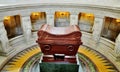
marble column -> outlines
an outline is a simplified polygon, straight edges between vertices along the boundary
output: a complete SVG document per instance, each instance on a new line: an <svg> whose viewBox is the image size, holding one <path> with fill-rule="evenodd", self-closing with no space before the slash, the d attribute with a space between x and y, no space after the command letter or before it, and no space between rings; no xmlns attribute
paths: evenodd
<svg viewBox="0 0 120 72"><path fill-rule="evenodd" d="M95 16L93 28L92 31L93 29L93 35L92 33L93 37L92 35L94 41L96 41L96 43L99 42L100 39L103 26L104 17L96 16Z"/></svg>
<svg viewBox="0 0 120 72"><path fill-rule="evenodd" d="M32 38L32 31L31 33L32 28L30 18L30 16L26 16L25 18L24 15L21 19L23 29L23 33L25 38L25 40L27 43L31 43L30 42Z"/></svg>
<svg viewBox="0 0 120 72"><path fill-rule="evenodd" d="M8 39L6 30L5 30L3 22L0 22L0 55L5 55L6 56L10 54L11 53L13 53L11 52L15 49L11 47L9 43L9 40Z"/></svg>
<svg viewBox="0 0 120 72"><path fill-rule="evenodd" d="M48 25L54 26L54 13L56 12L51 12L50 11L46 12L46 14L47 24L50 24Z"/></svg>
<svg viewBox="0 0 120 72"><path fill-rule="evenodd" d="M78 25L78 14L80 13L72 12L71 11L70 18L70 25Z"/></svg>
<svg viewBox="0 0 120 72"><path fill-rule="evenodd" d="M120 33L116 39L115 44L115 51L116 57L116 61L120 61Z"/></svg>

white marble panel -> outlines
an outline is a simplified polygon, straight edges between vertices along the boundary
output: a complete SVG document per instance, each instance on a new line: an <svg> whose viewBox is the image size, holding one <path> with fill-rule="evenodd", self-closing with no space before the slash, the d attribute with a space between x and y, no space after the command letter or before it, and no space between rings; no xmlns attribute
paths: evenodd
<svg viewBox="0 0 120 72"><path fill-rule="evenodd" d="M70 25L78 25L78 15L76 14L77 15L72 15L71 13L70 18Z"/></svg>
<svg viewBox="0 0 120 72"><path fill-rule="evenodd" d="M50 26L54 26L54 14L50 15L48 13L46 19L47 17L47 24L52 25Z"/></svg>
<svg viewBox="0 0 120 72"><path fill-rule="evenodd" d="M99 18L95 17L93 29L93 39L97 42L98 42L100 38L103 25L103 20L104 22L103 18Z"/></svg>
<svg viewBox="0 0 120 72"><path fill-rule="evenodd" d="M25 39L25 40L28 44L30 42L32 34L31 36L32 33L31 32L32 29L31 24L30 17L23 17L21 18L23 30L24 34L23 32Z"/></svg>

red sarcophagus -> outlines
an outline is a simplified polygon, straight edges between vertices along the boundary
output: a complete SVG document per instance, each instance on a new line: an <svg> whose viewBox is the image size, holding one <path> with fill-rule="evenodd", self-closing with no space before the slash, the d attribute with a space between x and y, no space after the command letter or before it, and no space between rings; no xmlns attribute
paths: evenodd
<svg viewBox="0 0 120 72"><path fill-rule="evenodd" d="M76 25L72 25L68 27L51 27L50 25L46 24L42 25L42 26L38 32L38 38L37 42L39 45L43 54L43 60L41 61L46 62L63 62L76 63L76 56L75 56L77 52L80 45L82 44L81 39L81 33L79 27Z"/></svg>

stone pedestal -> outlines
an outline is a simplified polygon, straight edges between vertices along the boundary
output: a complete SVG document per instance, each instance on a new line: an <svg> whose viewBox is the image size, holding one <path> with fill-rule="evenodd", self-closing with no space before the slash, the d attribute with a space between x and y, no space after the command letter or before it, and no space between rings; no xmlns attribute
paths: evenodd
<svg viewBox="0 0 120 72"><path fill-rule="evenodd" d="M54 63L44 62L39 64L40 66L40 72L78 72L79 68L79 65L75 64L71 64L61 63Z"/></svg>
<svg viewBox="0 0 120 72"><path fill-rule="evenodd" d="M54 15L47 15L47 24L52 25L50 26L54 26Z"/></svg>

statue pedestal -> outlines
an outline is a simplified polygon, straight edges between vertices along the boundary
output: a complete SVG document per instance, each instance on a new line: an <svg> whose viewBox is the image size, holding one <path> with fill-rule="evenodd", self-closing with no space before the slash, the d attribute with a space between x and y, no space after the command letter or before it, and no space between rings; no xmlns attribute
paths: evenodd
<svg viewBox="0 0 120 72"><path fill-rule="evenodd" d="M43 63L39 63L40 67L40 72L78 72L79 68L79 65L70 63L66 63L56 62L57 63L53 62L41 62Z"/></svg>

